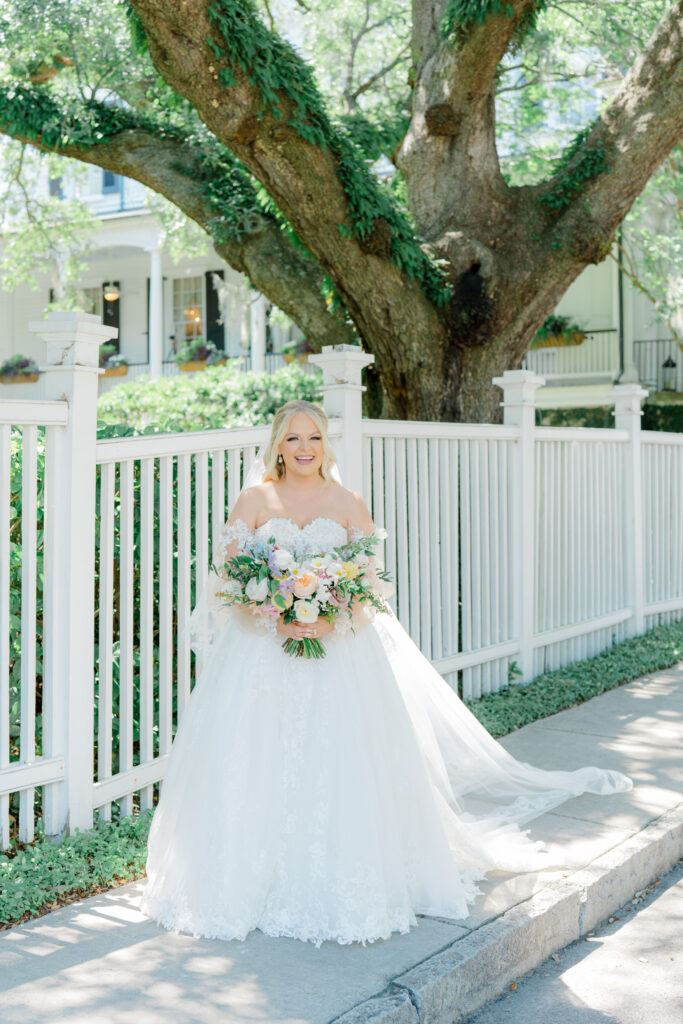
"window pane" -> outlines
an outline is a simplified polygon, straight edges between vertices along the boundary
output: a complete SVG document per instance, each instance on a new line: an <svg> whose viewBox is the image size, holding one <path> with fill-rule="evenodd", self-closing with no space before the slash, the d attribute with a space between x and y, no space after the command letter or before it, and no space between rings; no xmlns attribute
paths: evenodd
<svg viewBox="0 0 683 1024"><path fill-rule="evenodd" d="M204 317L204 280L202 276L173 279L173 316L176 342L176 346L180 346L186 342L204 333L203 329Z"/></svg>

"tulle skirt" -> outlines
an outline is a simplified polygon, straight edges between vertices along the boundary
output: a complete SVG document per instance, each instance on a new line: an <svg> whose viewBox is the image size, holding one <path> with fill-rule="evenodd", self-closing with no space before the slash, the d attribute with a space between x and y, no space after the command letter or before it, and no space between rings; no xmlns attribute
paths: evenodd
<svg viewBox="0 0 683 1024"><path fill-rule="evenodd" d="M253 930L312 941L367 942L409 930L419 913L463 920L478 892L477 883L490 869L529 870L541 866L543 853L518 827L580 792L610 793L631 788L631 781L618 772L588 767L574 772L547 772L516 761L483 728L422 654L392 615L383 614L359 634L326 638L327 657L317 661L286 656L277 637L245 633L236 619L228 622L212 649L180 724L150 834L143 911L167 928L221 939L243 939Z"/></svg>

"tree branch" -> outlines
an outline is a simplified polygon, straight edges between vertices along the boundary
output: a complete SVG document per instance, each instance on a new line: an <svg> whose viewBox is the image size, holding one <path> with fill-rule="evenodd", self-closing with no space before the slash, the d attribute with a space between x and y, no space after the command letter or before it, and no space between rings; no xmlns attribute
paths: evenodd
<svg viewBox="0 0 683 1024"><path fill-rule="evenodd" d="M573 257L593 262L607 255L614 232L651 176L683 134L683 0L676 0L661 20L641 57L632 67L612 101L575 149L570 158L539 190L540 200L550 214L551 229Z"/></svg>
<svg viewBox="0 0 683 1024"><path fill-rule="evenodd" d="M150 54L160 76L191 103L209 129L264 186L303 243L329 275L365 344L396 359L396 340L416 331L418 335L441 330L438 304L449 298L436 268L418 243L406 217L371 175L347 138L330 124L309 70L290 46L258 20L248 0L198 0L130 0L146 31ZM404 313L407 303L411 304L412 323L408 325ZM382 279L381 291L370 284Z"/></svg>
<svg viewBox="0 0 683 1024"><path fill-rule="evenodd" d="M209 233L218 254L234 269L247 275L254 286L296 322L313 346L355 342L355 336L342 311L330 313L323 294L324 272L300 248L295 247L281 224L258 204L252 185L229 154L212 156L196 141L190 141L164 131L163 127L129 113L92 103L85 109L81 120L62 111L43 89L14 89L0 88L0 132L48 152L56 152L134 179L163 195ZM31 129L35 122L39 110L39 127Z"/></svg>

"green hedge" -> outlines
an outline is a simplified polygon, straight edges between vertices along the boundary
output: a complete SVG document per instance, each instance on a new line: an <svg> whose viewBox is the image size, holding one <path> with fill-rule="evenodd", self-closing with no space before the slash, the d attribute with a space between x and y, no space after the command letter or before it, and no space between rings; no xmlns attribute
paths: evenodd
<svg viewBox="0 0 683 1024"><path fill-rule="evenodd" d="M515 684L502 691L466 701L467 706L494 737L500 737L525 725L581 703L599 694L647 673L672 666L683 659L683 621L669 625L659 626L640 636L628 639L606 649L596 656L541 675L528 684Z"/></svg>
<svg viewBox="0 0 683 1024"><path fill-rule="evenodd" d="M7 854L0 854L0 928L41 915L61 905L140 877L144 874L147 838L153 812L149 811L137 817L126 818L119 822L98 822L94 828L66 838L60 843L46 841L42 836L30 846L14 845Z"/></svg>
<svg viewBox="0 0 683 1024"><path fill-rule="evenodd" d="M271 374L241 373L231 365L210 367L192 376L184 374L152 380L144 377L114 387L99 398L98 417L103 425L120 427L129 433L190 431L264 424L269 422L277 408L288 401L299 398L315 401L321 400L321 374L306 373L299 364L294 363Z"/></svg>
<svg viewBox="0 0 683 1024"><path fill-rule="evenodd" d="M613 406L608 406L553 409L536 409L536 425L602 428L614 428ZM648 431L683 432L683 395L660 393L644 401L641 428Z"/></svg>

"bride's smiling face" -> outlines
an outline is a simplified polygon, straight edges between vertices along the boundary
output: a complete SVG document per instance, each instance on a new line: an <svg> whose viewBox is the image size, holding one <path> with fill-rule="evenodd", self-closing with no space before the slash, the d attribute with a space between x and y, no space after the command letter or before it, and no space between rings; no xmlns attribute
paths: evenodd
<svg viewBox="0 0 683 1024"><path fill-rule="evenodd" d="M322 435L314 421L304 413L296 413L289 422L287 432L279 446L279 450L284 460L286 474L295 477L302 477L316 476L322 465L324 452Z"/></svg>

